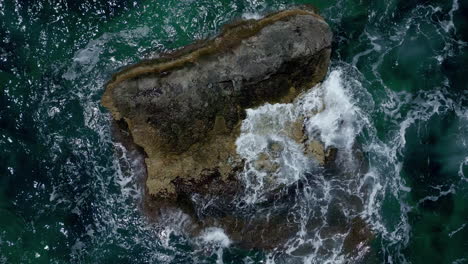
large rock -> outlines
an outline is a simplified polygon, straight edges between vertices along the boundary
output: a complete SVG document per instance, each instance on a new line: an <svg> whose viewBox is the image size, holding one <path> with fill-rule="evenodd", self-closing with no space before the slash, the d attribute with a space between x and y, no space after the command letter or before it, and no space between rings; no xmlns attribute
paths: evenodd
<svg viewBox="0 0 468 264"><path fill-rule="evenodd" d="M218 37L195 44L157 59L145 61L129 67L115 74L107 84L101 103L112 113L114 120L125 121L135 143L143 148L147 156L145 161L148 175L146 183L149 193L155 197L174 198L196 192L223 193L236 191L236 173L243 168L242 161L236 153L235 141L240 132L240 124L245 116L245 109L269 102L290 102L301 92L310 88L323 79L328 69L332 34L326 22L311 9L295 9L275 13L259 20L242 21L226 26Z"/></svg>

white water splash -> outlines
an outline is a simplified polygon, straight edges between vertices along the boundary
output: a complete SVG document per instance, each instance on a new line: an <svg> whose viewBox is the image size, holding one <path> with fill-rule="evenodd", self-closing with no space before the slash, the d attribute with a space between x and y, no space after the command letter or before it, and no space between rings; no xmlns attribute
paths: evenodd
<svg viewBox="0 0 468 264"><path fill-rule="evenodd" d="M241 157L247 160L244 175L244 179L248 187L252 191L252 195L246 198L249 203L253 203L258 200L260 195L264 192L270 189L267 185L273 181L275 186L282 184L290 184L298 180L306 169L310 166L311 160L306 157L303 152L300 145L291 138L288 134L287 129L294 121L297 117L297 110L293 104L277 104L275 105L267 104L256 109L251 109L247 110L247 118L243 121L240 136L236 141L237 151ZM266 157L267 168L263 169L259 162L262 156Z"/></svg>
<svg viewBox="0 0 468 264"><path fill-rule="evenodd" d="M261 201L261 195L265 192L280 185L289 185L301 179L305 172L310 172L319 168L318 161L304 153L304 146L301 141L309 142L315 140L322 142L326 148L333 147L340 149L344 153L350 154L356 137L360 132L364 123L358 120L359 116L359 109L353 104L351 96L345 87L341 68L331 72L326 80L299 97L293 103L285 104L266 104L255 109L248 109L246 119L242 122L241 133L236 142L238 154L246 160L246 164L243 179L251 193L246 198L247 203L253 203ZM294 135L299 133L299 138L301 133L305 133L305 137L299 139Z"/></svg>
<svg viewBox="0 0 468 264"><path fill-rule="evenodd" d="M350 151L355 141L355 137L361 131L361 125L357 122L358 118L357 115L358 109L353 103L349 92L345 90L341 70L334 70L320 88L323 94L324 110L315 115L311 115L306 125L309 135L313 135L314 131L320 130L320 139L327 147L332 146L345 149ZM308 100L306 96L303 110L304 112L310 109L315 109L315 100Z"/></svg>
<svg viewBox="0 0 468 264"><path fill-rule="evenodd" d="M228 247L230 246L232 242L229 238L225 233L223 229L215 227L211 227L204 230L200 236L200 238L203 243L212 244L218 245L222 247Z"/></svg>

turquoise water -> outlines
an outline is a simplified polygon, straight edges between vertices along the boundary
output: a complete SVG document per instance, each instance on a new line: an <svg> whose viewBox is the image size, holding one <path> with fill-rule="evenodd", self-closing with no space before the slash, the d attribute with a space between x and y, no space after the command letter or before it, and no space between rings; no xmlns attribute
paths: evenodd
<svg viewBox="0 0 468 264"><path fill-rule="evenodd" d="M138 205L141 193L128 154L112 142L108 112L99 104L104 84L117 69L126 65L216 34L223 24L234 19L286 8L295 4L310 3L319 8L335 33L331 71L340 70L345 84L359 84L352 102L360 109L365 125L356 136L363 147L371 168L368 176L369 193L364 214L375 235L371 243L371 253L362 263L468 263L468 51L468 1L408 1L256 1L136 1L103 0L87 1L22 1L0 0L0 263L218 263L324 263L325 259L292 257L285 251L267 252L230 247L222 249L200 245L161 226L148 224L139 212Z"/></svg>

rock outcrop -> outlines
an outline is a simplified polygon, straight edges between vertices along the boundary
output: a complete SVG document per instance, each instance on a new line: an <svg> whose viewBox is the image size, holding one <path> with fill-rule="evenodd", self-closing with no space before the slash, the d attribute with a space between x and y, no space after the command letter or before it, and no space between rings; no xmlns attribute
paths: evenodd
<svg viewBox="0 0 468 264"><path fill-rule="evenodd" d="M275 13L258 20L242 21L226 26L218 37L197 43L157 59L145 61L129 67L115 74L107 84L101 103L111 112L114 119L125 122L135 143L145 150L148 176L146 184L151 195L167 199L193 192L215 192L223 183L235 189L235 175L242 167L242 161L236 153L235 141L240 132L240 124L245 115L245 109L257 106L267 102L290 102L300 93L323 79L328 69L332 34L326 22L311 9L294 9ZM220 188L219 192L223 193L231 190ZM318 147L312 146L312 153Z"/></svg>
<svg viewBox="0 0 468 264"><path fill-rule="evenodd" d="M205 228L221 227L239 247L273 250L287 244L289 239L302 230L303 226L291 220L291 209L302 192L311 186L305 183L311 178L299 180L294 185L278 186L275 177L283 164L277 160L285 148L277 142L268 142L267 152L261 152L252 160L243 160L235 147L241 131L241 123L246 117L245 109L276 102L290 103L301 93L313 86L324 78L328 69L332 34L325 21L312 10L306 8L277 12L259 20L242 21L226 26L218 37L197 43L157 59L144 61L118 72L107 85L102 100L103 105L111 112L115 120L114 137L136 156L145 156L146 170L140 178L146 181L147 193L144 200L144 210L150 217L169 215L175 206L190 216L190 224L182 228L190 237L198 237ZM373 235L367 224L356 212L362 211L362 200L337 189L323 217L315 216L305 220L307 235L314 238L318 233L325 243L321 247L305 242L290 253L294 256L306 256L316 251L325 256L334 238L342 238L343 253L354 258L361 257ZM315 160L319 166L326 167L326 173L340 176L339 166L335 161L338 151L335 147L326 147L315 137L310 137L304 122L308 115L320 113L326 104L310 113L301 111L282 124L280 133L300 146L299 152ZM249 165L258 172L266 175L263 187L267 192L262 202L251 206L237 196L244 187L238 177ZM320 207L310 207L323 213ZM171 216L162 219L173 221Z"/></svg>

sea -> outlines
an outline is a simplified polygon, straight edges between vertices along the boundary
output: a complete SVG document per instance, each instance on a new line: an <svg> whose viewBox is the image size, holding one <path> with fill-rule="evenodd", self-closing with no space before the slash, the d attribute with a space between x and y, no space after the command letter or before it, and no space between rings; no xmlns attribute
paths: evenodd
<svg viewBox="0 0 468 264"><path fill-rule="evenodd" d="M0 0L0 263L233 263L373 263L468 264L468 0L462 0L152 0ZM292 194L294 203L284 208L288 223L300 227L298 232L284 235L286 239L273 249L240 247L221 227L211 226L195 237L186 234L181 227L190 222L189 216L175 210L159 221L148 220L140 209L144 191L141 182L141 160L113 138L110 114L100 103L105 83L121 68L147 58L153 58L199 40L215 36L225 24L238 19L258 19L266 14L305 4L315 5L334 33L330 68L324 81L289 104L268 104L248 110L237 142L237 152L250 163L273 141L282 146L282 154L276 158L282 166L275 179L283 186L292 186L307 179L305 186ZM339 151L338 159L345 172L334 175L325 174L320 166L304 157L300 148L283 133L289 121L300 115L307 115L304 125L308 134ZM245 183L244 206L256 207L269 191L266 176L252 168L238 176ZM351 231L325 232L332 226L340 230L340 223L346 223L359 216L371 236L352 255L345 252L345 236ZM356 168L356 148L366 169ZM264 239L276 231L263 229Z"/></svg>

